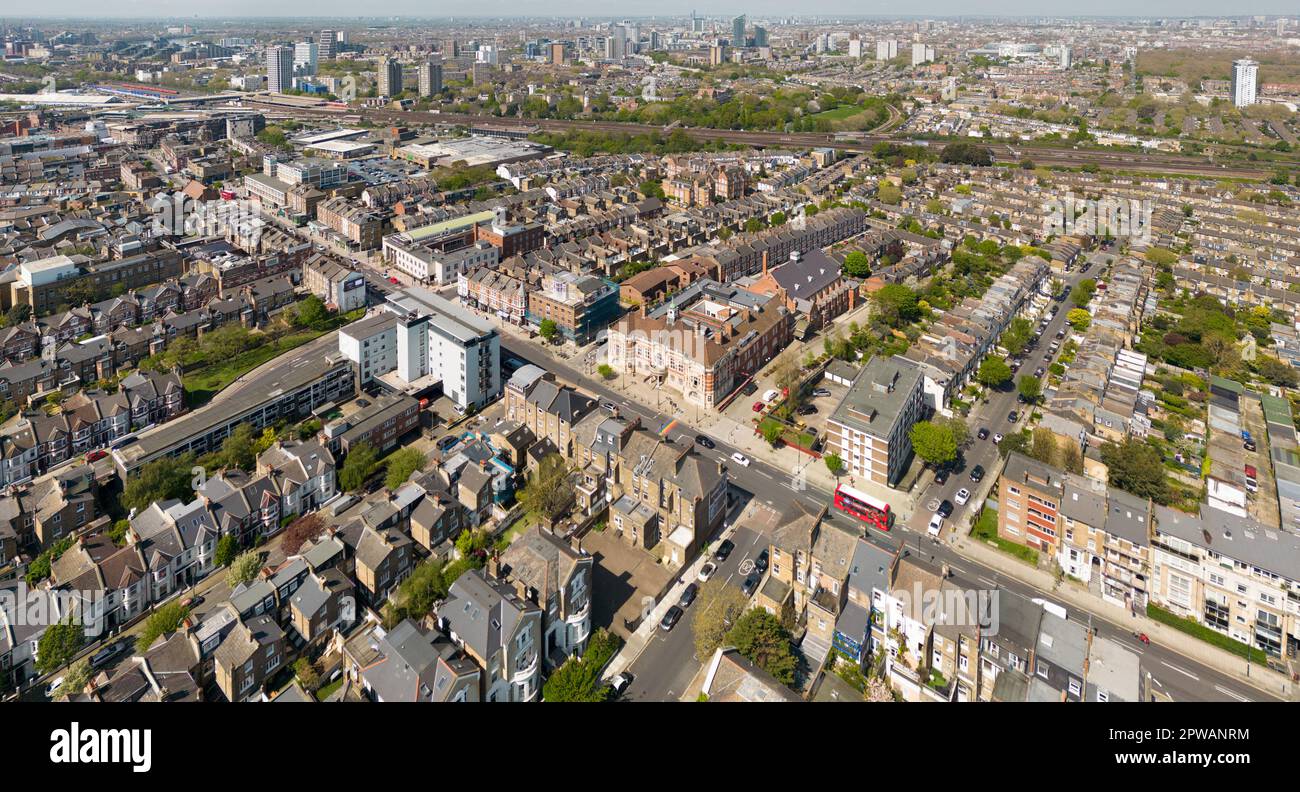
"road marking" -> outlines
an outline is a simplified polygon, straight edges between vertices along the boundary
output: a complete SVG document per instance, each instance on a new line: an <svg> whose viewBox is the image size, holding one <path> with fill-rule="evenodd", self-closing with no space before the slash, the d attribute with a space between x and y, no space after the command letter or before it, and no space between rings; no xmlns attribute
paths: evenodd
<svg viewBox="0 0 1300 792"><path fill-rule="evenodd" d="M997 588L998 584L996 582L992 581L985 577L981 576L977 577L977 579L980 582L992 588Z"/></svg>
<svg viewBox="0 0 1300 792"><path fill-rule="evenodd" d="M1219 692L1241 702L1249 702L1252 700L1234 692L1215 684L1214 689Z"/></svg>
<svg viewBox="0 0 1300 792"><path fill-rule="evenodd" d="M1161 664L1194 680L1199 681L1199 677L1186 670L1170 664L1161 660Z"/></svg>

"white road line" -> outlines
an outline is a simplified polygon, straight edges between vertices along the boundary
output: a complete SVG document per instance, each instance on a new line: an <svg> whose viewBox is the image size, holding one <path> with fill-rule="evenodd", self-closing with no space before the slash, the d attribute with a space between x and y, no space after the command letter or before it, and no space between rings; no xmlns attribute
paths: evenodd
<svg viewBox="0 0 1300 792"><path fill-rule="evenodd" d="M994 582L985 577L981 576L976 578L980 582L992 588L997 588L998 584Z"/></svg>
<svg viewBox="0 0 1300 792"><path fill-rule="evenodd" d="M1234 692L1215 684L1214 689L1219 692L1241 702L1250 702L1251 700Z"/></svg>
<svg viewBox="0 0 1300 792"><path fill-rule="evenodd" d="M1170 664L1161 660L1161 664L1194 680L1199 681L1199 677L1186 670Z"/></svg>

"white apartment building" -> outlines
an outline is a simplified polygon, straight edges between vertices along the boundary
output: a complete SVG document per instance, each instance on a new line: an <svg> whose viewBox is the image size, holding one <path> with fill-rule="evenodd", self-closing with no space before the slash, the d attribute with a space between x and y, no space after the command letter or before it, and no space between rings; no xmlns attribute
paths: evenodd
<svg viewBox="0 0 1300 792"><path fill-rule="evenodd" d="M441 382L443 394L453 402L458 410L481 407L500 396L502 391L500 371L500 337L495 326L424 287L412 287L391 295L386 307L395 317L395 365L399 379L405 384L415 384L426 378Z"/></svg>
<svg viewBox="0 0 1300 792"><path fill-rule="evenodd" d="M1256 91L1258 72L1258 63L1250 59L1240 59L1233 62L1230 90L1232 102L1238 108L1249 106L1256 102Z"/></svg>
<svg viewBox="0 0 1300 792"><path fill-rule="evenodd" d="M339 331L339 351L358 367L360 384L365 384L395 369L398 361L397 324L396 317L387 312L378 311L363 319L348 325Z"/></svg>

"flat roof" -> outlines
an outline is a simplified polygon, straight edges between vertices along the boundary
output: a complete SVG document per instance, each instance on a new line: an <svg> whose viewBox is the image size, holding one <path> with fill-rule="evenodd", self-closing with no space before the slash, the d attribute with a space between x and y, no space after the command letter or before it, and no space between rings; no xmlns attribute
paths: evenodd
<svg viewBox="0 0 1300 792"><path fill-rule="evenodd" d="M483 211L443 221L414 229L403 234L406 239L413 242L442 234L454 229L476 225L493 220L496 215L494 211Z"/></svg>

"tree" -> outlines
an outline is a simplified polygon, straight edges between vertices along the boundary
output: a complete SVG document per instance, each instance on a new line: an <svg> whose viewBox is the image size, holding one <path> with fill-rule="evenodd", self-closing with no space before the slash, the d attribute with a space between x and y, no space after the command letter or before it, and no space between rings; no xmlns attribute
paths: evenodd
<svg viewBox="0 0 1300 792"><path fill-rule="evenodd" d="M798 663L792 647L791 635L776 616L761 608L754 608L745 613L727 634L727 640L745 657L783 683L790 686L794 681Z"/></svg>
<svg viewBox="0 0 1300 792"><path fill-rule="evenodd" d="M59 687L55 694L57 698L61 699L82 693L92 676L93 672L87 659L82 659L73 663L63 677L63 682Z"/></svg>
<svg viewBox="0 0 1300 792"><path fill-rule="evenodd" d="M1103 444L1100 449L1101 460L1109 467L1109 484L1141 497L1147 498L1166 506L1171 498L1171 490L1167 481L1160 453L1145 442L1129 437L1120 443L1108 442Z"/></svg>
<svg viewBox="0 0 1300 792"><path fill-rule="evenodd" d="M913 321L920 316L917 294L910 288L901 284L888 284L875 293L874 298L882 320L894 328Z"/></svg>
<svg viewBox="0 0 1300 792"><path fill-rule="evenodd" d="M36 670L42 674L50 673L69 663L85 643L85 630L81 624L70 616L58 623L47 626L38 642L37 651Z"/></svg>
<svg viewBox="0 0 1300 792"><path fill-rule="evenodd" d="M718 647L723 645L732 626L736 624L748 607L748 600L738 587L725 584L721 579L716 577L702 584L693 610L691 626L697 660L704 662L710 658Z"/></svg>
<svg viewBox="0 0 1300 792"><path fill-rule="evenodd" d="M416 565L409 576L403 580L385 606L385 624L390 630L406 618L419 620L432 611L434 604L446 597L449 591L450 583L446 577L447 568L441 560L432 558Z"/></svg>
<svg viewBox="0 0 1300 792"><path fill-rule="evenodd" d="M1078 474L1084 473L1084 460L1082 452L1077 443L1073 442L1068 442L1062 453L1062 467L1068 472Z"/></svg>
<svg viewBox="0 0 1300 792"><path fill-rule="evenodd" d="M314 539L326 530L326 523L319 513L314 512L299 517L289 524L281 541L281 548L286 555L295 555L307 541Z"/></svg>
<svg viewBox="0 0 1300 792"><path fill-rule="evenodd" d="M1094 296L1096 291L1096 282L1092 279L1082 279L1072 291L1070 297L1073 304L1079 307L1086 307Z"/></svg>
<svg viewBox="0 0 1300 792"><path fill-rule="evenodd" d="M1042 397L1042 387L1041 380L1029 374L1024 374L1018 379L1017 386L1020 395L1029 403L1035 403Z"/></svg>
<svg viewBox="0 0 1300 792"><path fill-rule="evenodd" d="M762 421L759 427L760 432L768 444L775 447L781 439L784 433L782 425L776 419L768 418Z"/></svg>
<svg viewBox="0 0 1300 792"><path fill-rule="evenodd" d="M395 490L400 487L410 479L411 475L423 469L426 462L425 455L416 449L408 447L397 451L388 457L386 465L387 469L385 484L389 490Z"/></svg>
<svg viewBox="0 0 1300 792"><path fill-rule="evenodd" d="M338 475L338 483L345 491L354 492L362 488L378 468L378 462L377 453L373 446L366 442L361 442L349 449L343 465L340 469Z"/></svg>
<svg viewBox="0 0 1300 792"><path fill-rule="evenodd" d="M779 226L785 224L787 217L785 213L781 211L778 211L773 214L770 219L770 224L773 226Z"/></svg>
<svg viewBox="0 0 1300 792"><path fill-rule="evenodd" d="M1013 453L1028 454L1031 442L1030 437L1026 432L1014 432L1007 435L1003 438L1002 442L998 444L998 449L1003 458Z"/></svg>
<svg viewBox="0 0 1300 792"><path fill-rule="evenodd" d="M976 375L977 382L989 388L996 388L1009 381L1012 377L1012 371L1004 358L990 355L982 361Z"/></svg>
<svg viewBox="0 0 1300 792"><path fill-rule="evenodd" d="M539 333L543 339L549 343L554 341L559 334L558 326L552 319L544 319L539 326Z"/></svg>
<svg viewBox="0 0 1300 792"><path fill-rule="evenodd" d="M328 312L322 300L317 296L313 294L308 296L298 304L294 324L301 327L315 327L325 323L328 319Z"/></svg>
<svg viewBox="0 0 1300 792"><path fill-rule="evenodd" d="M214 555L214 562L217 566L226 567L230 565L236 557L238 550L238 542L232 534L225 534L218 541Z"/></svg>
<svg viewBox="0 0 1300 792"><path fill-rule="evenodd" d="M965 421L958 417L954 416L953 417L941 418L935 422L944 427L950 432L957 447L961 447L968 441L970 436L969 427Z"/></svg>
<svg viewBox="0 0 1300 792"><path fill-rule="evenodd" d="M942 162L952 164L959 164L981 166L990 166L993 161L992 151L986 147L970 143L959 142L949 144L942 150L940 158Z"/></svg>
<svg viewBox="0 0 1300 792"><path fill-rule="evenodd" d="M606 380L613 379L616 375L616 370L608 364L603 363L598 366L597 371L602 378Z"/></svg>
<svg viewBox="0 0 1300 792"><path fill-rule="evenodd" d="M957 445L949 427L927 421L915 423L910 432L911 441L917 455L928 464L942 465L952 461L956 458Z"/></svg>
<svg viewBox="0 0 1300 792"><path fill-rule="evenodd" d="M1018 355L1025 349L1032 335L1032 323L1024 317L1015 317L1011 322L1001 338L1002 346L1006 348L1009 355Z"/></svg>
<svg viewBox="0 0 1300 792"><path fill-rule="evenodd" d="M181 605L179 600L174 599L157 608L146 620L141 632L137 637L136 648L138 652L143 653L147 651L159 637L176 631L181 625L189 614L189 608Z"/></svg>
<svg viewBox="0 0 1300 792"><path fill-rule="evenodd" d="M858 278L863 278L868 277L871 273L870 261L864 252L857 250L852 250L845 257L843 265L844 271L849 275Z"/></svg>
<svg viewBox="0 0 1300 792"><path fill-rule="evenodd" d="M543 684L543 701L548 702L567 702L588 703L605 701L610 691L609 687L601 682L599 675L600 669L576 656L572 656L550 675Z"/></svg>
<svg viewBox="0 0 1300 792"><path fill-rule="evenodd" d="M517 496L521 506L530 519L550 526L570 504L573 499L573 484L571 478L572 471L567 462L556 452L541 459L535 470L529 475L527 483Z"/></svg>
<svg viewBox="0 0 1300 792"><path fill-rule="evenodd" d="M255 578L261 566L260 552L250 550L239 555L232 563L227 574L227 583L232 589Z"/></svg>
<svg viewBox="0 0 1300 792"><path fill-rule="evenodd" d="M901 203L903 197L901 189L891 181L883 179L878 183L877 190L877 198L881 203L891 205L897 205Z"/></svg>
<svg viewBox="0 0 1300 792"><path fill-rule="evenodd" d="M1089 326L1091 322L1091 315L1086 309L1080 308L1076 308L1070 310L1067 314L1067 322L1078 332L1084 332Z"/></svg>
<svg viewBox="0 0 1300 792"><path fill-rule="evenodd" d="M843 461L839 455L835 453L831 453L824 456L823 459L829 471L833 476L837 476L843 471L844 467Z"/></svg>
<svg viewBox="0 0 1300 792"><path fill-rule="evenodd" d="M246 471L251 471L256 465L255 441L252 425L248 423L240 423L235 428L225 439L217 456L219 466L236 468Z"/></svg>
<svg viewBox="0 0 1300 792"><path fill-rule="evenodd" d="M186 454L179 457L163 457L146 464L126 480L121 498L121 504L128 509L142 510L154 502L175 499L180 499L187 502L193 499L192 475L191 470L194 465L193 454Z"/></svg>
<svg viewBox="0 0 1300 792"><path fill-rule="evenodd" d="M1261 376L1274 385L1289 387L1296 387L1300 380L1300 376L1295 368L1270 355L1260 354L1255 362L1257 368Z"/></svg>
<svg viewBox="0 0 1300 792"><path fill-rule="evenodd" d="M318 672L310 660L306 657L300 657L293 666L296 679L303 689L310 693L315 693L320 686L320 677Z"/></svg>

